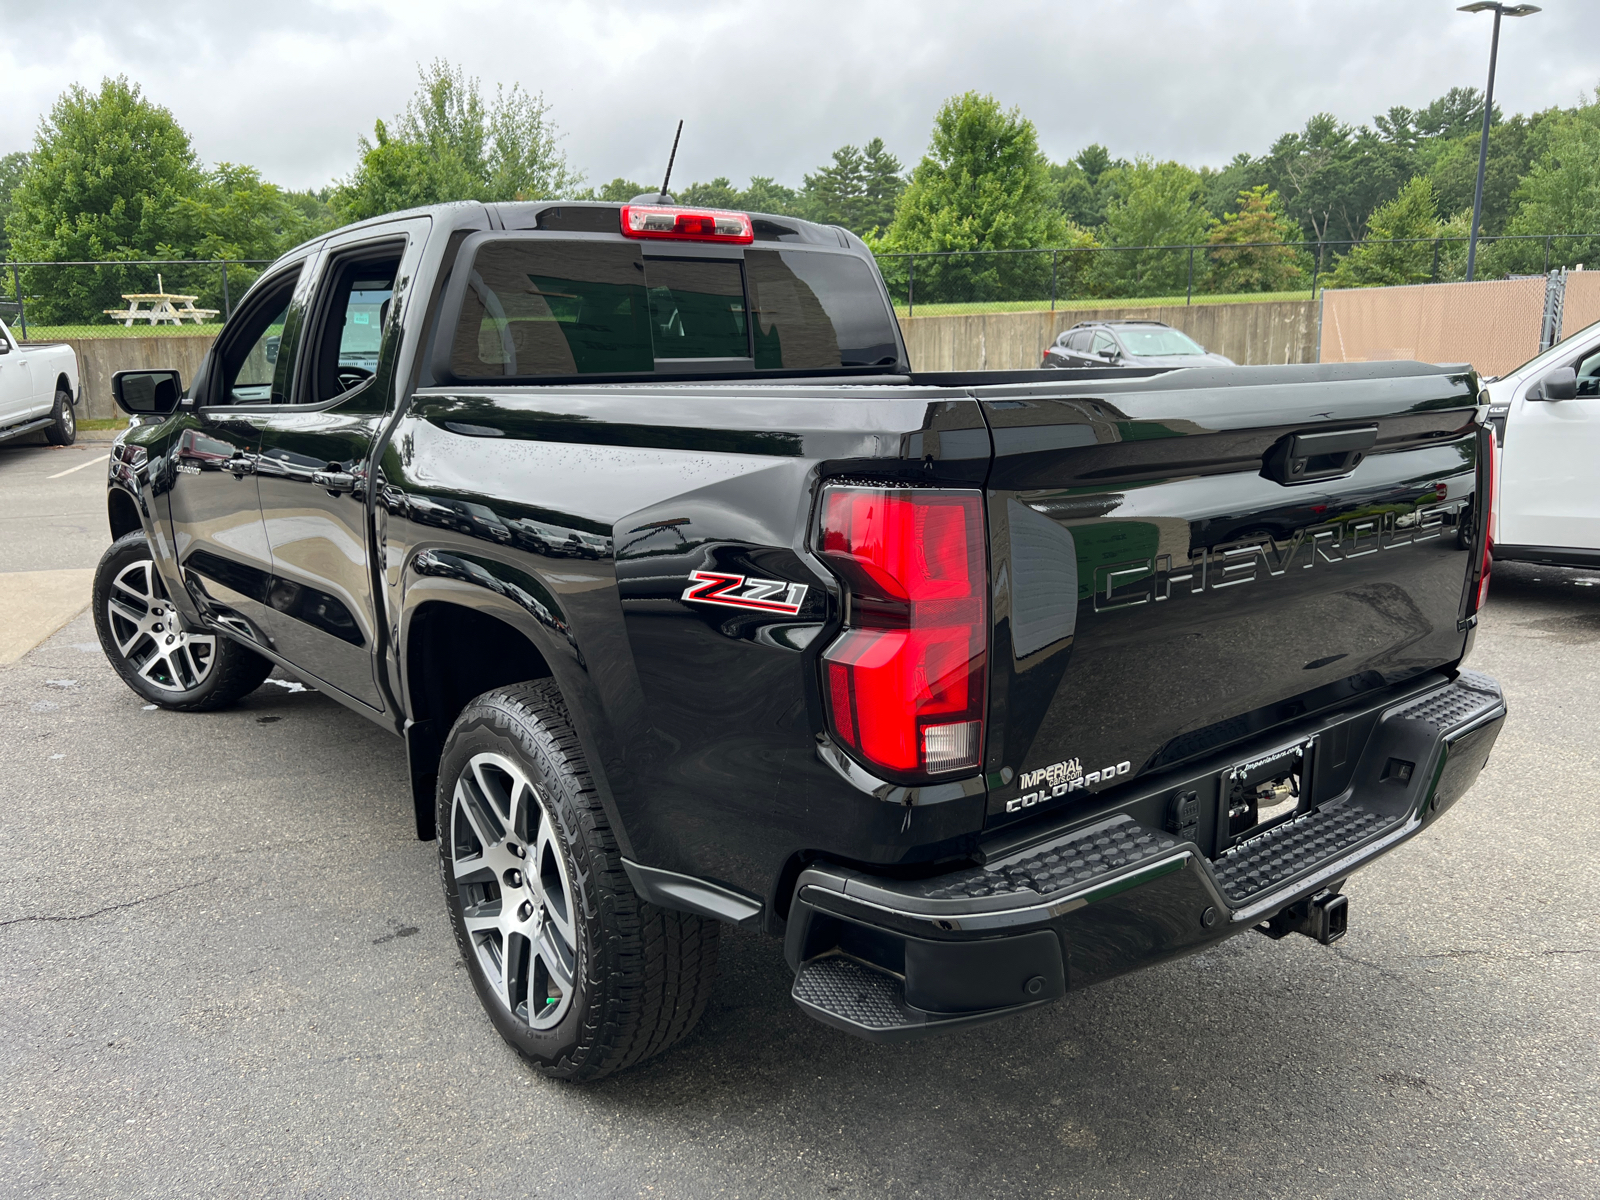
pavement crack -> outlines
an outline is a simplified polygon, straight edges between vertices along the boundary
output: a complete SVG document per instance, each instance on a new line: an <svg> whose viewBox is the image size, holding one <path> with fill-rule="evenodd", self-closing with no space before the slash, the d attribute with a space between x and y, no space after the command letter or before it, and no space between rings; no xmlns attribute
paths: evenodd
<svg viewBox="0 0 1600 1200"><path fill-rule="evenodd" d="M129 909L183 892L212 884L218 880L214 877L122 903L111 905L83 914L23 916L0 921L0 927L33 922L71 922L93 919L114 912Z"/></svg>

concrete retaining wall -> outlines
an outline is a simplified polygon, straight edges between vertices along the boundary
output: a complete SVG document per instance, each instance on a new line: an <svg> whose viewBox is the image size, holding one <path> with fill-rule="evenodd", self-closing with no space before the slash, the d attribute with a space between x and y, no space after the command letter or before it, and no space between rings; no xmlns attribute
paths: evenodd
<svg viewBox="0 0 1600 1200"><path fill-rule="evenodd" d="M1317 301L1303 301L1139 307L1123 306L1084 310L900 317L913 368L921 371L1025 369L1039 367L1045 347L1063 330L1080 322L1113 319L1157 320L1180 329L1211 351L1228 356L1242 365L1317 362Z"/></svg>
<svg viewBox="0 0 1600 1200"><path fill-rule="evenodd" d="M111 400L111 376L119 370L166 368L178 369L187 388L214 340L214 335L199 336L172 336L65 339L60 343L72 346L77 356L80 375L80 400L77 411L80 418L108 418L122 415Z"/></svg>

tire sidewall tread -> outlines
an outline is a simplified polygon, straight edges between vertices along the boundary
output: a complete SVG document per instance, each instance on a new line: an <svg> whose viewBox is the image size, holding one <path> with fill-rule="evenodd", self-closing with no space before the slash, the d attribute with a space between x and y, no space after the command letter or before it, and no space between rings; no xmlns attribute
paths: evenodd
<svg viewBox="0 0 1600 1200"><path fill-rule="evenodd" d="M53 424L47 427L45 431L47 443L56 446L67 446L76 443L77 421L71 394L63 390L56 390L52 412Z"/></svg>
<svg viewBox="0 0 1600 1200"><path fill-rule="evenodd" d="M715 922L647 904L635 893L559 690L550 679L487 692L467 705L453 726L441 758L436 803L440 874L457 943L487 1014L501 1036L542 1075L575 1082L598 1079L662 1052L688 1034L703 1011L714 976L719 928ZM461 917L451 855L451 813L455 780L473 755L487 750L507 755L525 768L552 810L574 893L575 927L580 930L576 994L566 1017L550 1032L533 1032L505 1008L482 971Z"/></svg>
<svg viewBox="0 0 1600 1200"><path fill-rule="evenodd" d="M149 686L117 650L106 610L111 585L120 571L139 559L152 559L147 537L142 530L135 530L115 540L102 556L96 568L92 593L92 607L96 631L104 653L123 682L144 700L173 711L197 712L212 711L230 706L263 683L274 664L220 632L208 630L216 635L216 660L209 675L199 687L185 692L173 692Z"/></svg>

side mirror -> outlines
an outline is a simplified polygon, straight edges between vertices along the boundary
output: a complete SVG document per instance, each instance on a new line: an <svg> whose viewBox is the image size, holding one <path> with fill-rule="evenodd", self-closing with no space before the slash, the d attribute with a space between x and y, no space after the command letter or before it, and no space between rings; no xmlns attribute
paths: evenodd
<svg viewBox="0 0 1600 1200"><path fill-rule="evenodd" d="M112 395L117 406L131 415L167 415L175 410L182 396L181 376L177 370L128 370L116 372L112 378Z"/></svg>
<svg viewBox="0 0 1600 1200"><path fill-rule="evenodd" d="M1542 399L1548 401L1557 401L1575 399L1577 394L1577 378L1575 369L1571 367L1563 367L1554 369L1541 378L1538 385L1539 395L1535 396L1530 389L1528 399Z"/></svg>

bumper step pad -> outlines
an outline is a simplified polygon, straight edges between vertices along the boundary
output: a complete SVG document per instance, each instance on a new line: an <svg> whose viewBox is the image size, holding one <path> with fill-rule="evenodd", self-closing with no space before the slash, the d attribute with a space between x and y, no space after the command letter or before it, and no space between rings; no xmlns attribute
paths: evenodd
<svg viewBox="0 0 1600 1200"><path fill-rule="evenodd" d="M1489 677L1470 671L1462 671L1452 686L1412 702L1392 714L1393 718L1426 721L1444 734L1501 705L1503 701L1497 686Z"/></svg>
<svg viewBox="0 0 1600 1200"><path fill-rule="evenodd" d="M1124 816L1027 851L1021 860L939 880L922 893L929 899L969 899L1031 891L1044 897L1165 853L1177 847L1177 839L1168 833L1149 831Z"/></svg>
<svg viewBox="0 0 1600 1200"><path fill-rule="evenodd" d="M894 976L838 954L804 962L794 981L791 996L804 1007L831 1016L838 1022L872 1031L884 1031L927 1023L926 1015L908 1008L904 1001L902 982Z"/></svg>
<svg viewBox="0 0 1600 1200"><path fill-rule="evenodd" d="M1282 884L1309 869L1333 859L1371 837L1399 823L1404 817L1385 816L1369 811L1354 803L1316 811L1274 828L1228 851L1211 863L1215 877L1229 903L1237 907L1249 897Z"/></svg>

